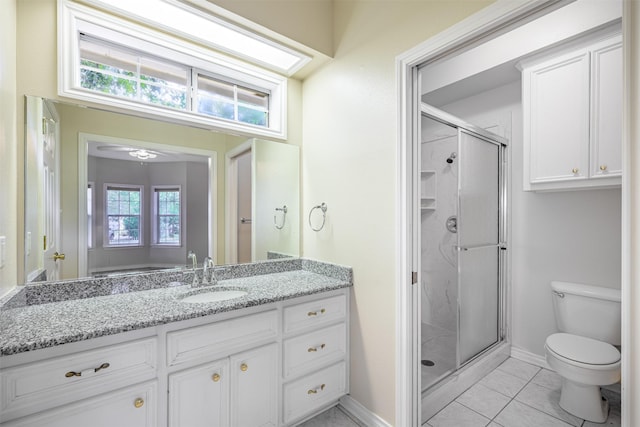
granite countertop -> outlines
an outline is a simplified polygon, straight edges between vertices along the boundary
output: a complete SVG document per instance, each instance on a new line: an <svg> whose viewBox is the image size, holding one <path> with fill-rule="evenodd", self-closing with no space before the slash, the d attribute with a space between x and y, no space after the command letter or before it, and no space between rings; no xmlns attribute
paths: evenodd
<svg viewBox="0 0 640 427"><path fill-rule="evenodd" d="M352 272L350 268L310 260L297 259L231 266L215 273L218 278L217 287L243 290L247 292L245 296L225 301L206 303L181 302L180 297L207 291L206 287L192 287L181 283L192 283L184 279L179 283L175 282L177 272L130 276L102 280L98 279L58 282L24 286L8 299L0 300L0 357L103 336L275 302L297 297L344 288L352 285Z"/></svg>

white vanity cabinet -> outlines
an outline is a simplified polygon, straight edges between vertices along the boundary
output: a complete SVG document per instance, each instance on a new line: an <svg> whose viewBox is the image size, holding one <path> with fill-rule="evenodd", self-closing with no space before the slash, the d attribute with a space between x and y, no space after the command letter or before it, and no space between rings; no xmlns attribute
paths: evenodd
<svg viewBox="0 0 640 427"><path fill-rule="evenodd" d="M97 427L131 426L150 427L273 427L294 425L334 404L348 392L348 288L331 291L162 325L0 358L0 422L2 427L36 426Z"/></svg>
<svg viewBox="0 0 640 427"><path fill-rule="evenodd" d="M283 316L283 415L283 425L294 425L337 401L348 392L348 381L347 362L348 358L347 321L348 298L346 292L335 296L320 298L284 307Z"/></svg>
<svg viewBox="0 0 640 427"><path fill-rule="evenodd" d="M619 185L621 181L622 71L622 41L620 35L610 35L576 49L547 57L540 57L520 63L523 74L523 117L524 173L523 182L525 191L572 189Z"/></svg>
<svg viewBox="0 0 640 427"><path fill-rule="evenodd" d="M277 426L277 345L273 343L217 361L178 372L169 375L169 427L189 426L194 427L223 427L233 425L250 427L269 426Z"/></svg>
<svg viewBox="0 0 640 427"><path fill-rule="evenodd" d="M225 426L234 425L250 427L277 426L278 362L278 350L276 342L279 335L279 310L272 308L266 311L167 332L167 363L170 371L168 385L169 398L168 407L169 427L192 426Z"/></svg>

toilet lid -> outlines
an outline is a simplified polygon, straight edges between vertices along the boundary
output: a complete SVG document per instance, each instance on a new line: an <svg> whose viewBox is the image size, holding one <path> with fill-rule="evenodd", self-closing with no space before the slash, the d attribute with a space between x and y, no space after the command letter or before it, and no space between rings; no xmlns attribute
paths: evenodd
<svg viewBox="0 0 640 427"><path fill-rule="evenodd" d="M563 333L558 333L550 336L546 339L546 344L549 349L560 356L574 361L580 363L595 365L603 365L612 364L620 361L620 352L613 346L607 343L589 338L571 334Z"/></svg>

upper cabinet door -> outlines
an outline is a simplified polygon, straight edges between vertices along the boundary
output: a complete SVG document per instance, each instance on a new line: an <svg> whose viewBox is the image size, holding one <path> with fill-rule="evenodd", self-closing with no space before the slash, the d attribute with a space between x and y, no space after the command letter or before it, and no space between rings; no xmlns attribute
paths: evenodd
<svg viewBox="0 0 640 427"><path fill-rule="evenodd" d="M591 176L595 178L603 178L622 175L622 155L621 151L622 131L622 102L623 88L622 39L620 35L594 45L592 49L592 81L591 94L592 100L591 115Z"/></svg>
<svg viewBox="0 0 640 427"><path fill-rule="evenodd" d="M525 134L527 121L529 126L530 174L524 179L532 184L549 182L586 179L588 175L589 157L589 53L585 48L539 64L525 72L525 97L528 88L530 99L529 106L525 120Z"/></svg>

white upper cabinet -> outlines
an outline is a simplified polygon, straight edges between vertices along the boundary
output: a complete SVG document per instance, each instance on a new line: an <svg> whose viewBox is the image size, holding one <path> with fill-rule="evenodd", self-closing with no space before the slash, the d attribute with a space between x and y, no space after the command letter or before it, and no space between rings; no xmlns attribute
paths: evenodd
<svg viewBox="0 0 640 427"><path fill-rule="evenodd" d="M524 191L551 190L619 185L621 173L622 58L621 45L621 36L617 35L571 51L522 63L523 77L524 153Z"/></svg>
<svg viewBox="0 0 640 427"><path fill-rule="evenodd" d="M623 58L622 51L622 40L620 36L613 39L604 41L593 46L591 62L591 74L592 78L591 93L592 104L591 111L591 178L604 178L612 176L621 176L622 170L622 96L623 90L622 67Z"/></svg>

